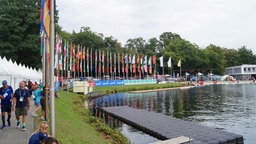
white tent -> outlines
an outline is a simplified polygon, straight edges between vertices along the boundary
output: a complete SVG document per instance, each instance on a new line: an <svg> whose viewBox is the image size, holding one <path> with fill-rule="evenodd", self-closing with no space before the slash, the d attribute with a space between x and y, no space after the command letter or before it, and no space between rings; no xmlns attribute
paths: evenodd
<svg viewBox="0 0 256 144"><path fill-rule="evenodd" d="M42 78L42 74L41 70L37 70L27 66L21 64L17 64L16 61L14 62L10 59L11 60L7 60L5 57L1 58L0 56L0 81L5 80L7 80L9 85L11 85L14 89L18 88L19 84L20 81L25 80L31 80L32 82L36 81L40 81Z"/></svg>

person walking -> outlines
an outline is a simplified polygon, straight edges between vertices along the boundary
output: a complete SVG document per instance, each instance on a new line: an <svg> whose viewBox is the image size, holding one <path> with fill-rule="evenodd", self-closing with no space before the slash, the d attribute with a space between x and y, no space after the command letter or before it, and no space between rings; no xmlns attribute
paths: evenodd
<svg viewBox="0 0 256 144"><path fill-rule="evenodd" d="M26 117L28 113L28 111L30 107L30 95L28 90L26 89L25 88L25 82L23 81L21 81L19 85L19 88L16 90L15 91L13 98L13 104L12 108L14 111L14 105L15 107L15 112L17 123L17 127L20 127L20 116L22 116L22 130L25 131L26 129L25 122L26 124Z"/></svg>
<svg viewBox="0 0 256 144"><path fill-rule="evenodd" d="M7 117L8 126L11 126L11 120L10 122L12 107L12 102L13 94L13 90L11 86L7 85L7 81L5 80L3 80L2 83L3 87L0 88L0 94L1 104L2 120L2 125L1 129L2 129L6 128L5 119L5 114L8 113L8 119Z"/></svg>
<svg viewBox="0 0 256 144"><path fill-rule="evenodd" d="M38 85L35 85L33 89L34 89L34 95L35 97L34 102L35 108L33 112L32 111L32 116L36 116L34 117L38 116L37 113L37 112L41 107L40 101L41 99L41 91L42 90L38 89Z"/></svg>

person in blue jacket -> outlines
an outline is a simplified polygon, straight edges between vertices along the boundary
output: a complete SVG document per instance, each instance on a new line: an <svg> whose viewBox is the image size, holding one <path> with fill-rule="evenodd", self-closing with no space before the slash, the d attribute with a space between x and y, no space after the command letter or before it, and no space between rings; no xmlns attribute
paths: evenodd
<svg viewBox="0 0 256 144"><path fill-rule="evenodd" d="M46 133L47 131L48 125L46 121L42 121L44 122L41 122L39 129L34 132L31 136L29 140L29 143L27 144L39 144L44 143L44 141L47 137L48 139L48 134Z"/></svg>
<svg viewBox="0 0 256 144"><path fill-rule="evenodd" d="M1 129L2 129L6 128L5 119L6 121L5 116L5 114L8 113L8 119L7 117L8 126L11 126L11 120L10 122L12 107L12 102L13 94L13 90L11 86L7 85L7 81L5 80L3 80L2 83L3 87L0 88L0 94L1 104L2 120L2 125Z"/></svg>

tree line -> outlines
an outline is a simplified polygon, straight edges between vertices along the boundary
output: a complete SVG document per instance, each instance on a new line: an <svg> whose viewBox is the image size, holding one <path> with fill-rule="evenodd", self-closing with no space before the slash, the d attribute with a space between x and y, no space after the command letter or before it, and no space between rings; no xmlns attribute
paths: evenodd
<svg viewBox="0 0 256 144"><path fill-rule="evenodd" d="M56 32L58 32L62 38L74 43L75 44L81 44L87 48L100 49L116 52L121 52L133 54L154 55L158 58L163 55L164 61L165 73L168 73L167 62L170 56L172 59L172 70L178 70L177 63L180 58L182 62L182 69L185 71L205 71L210 70L216 74L223 74L225 67L234 66L244 64L256 64L256 56L251 49L246 48L246 46L242 46L239 48L227 48L211 44L203 48L183 38L178 34L171 32L164 32L160 35L146 40L141 37L128 39L126 43L123 45L115 38L111 36L105 36L101 33L94 32L88 27L81 27L80 31L78 32L73 31L72 33L67 32L58 25L58 12L56 18ZM42 68L40 52L40 37L39 33L40 23L39 18L40 4L40 0L26 0L22 1L12 0L7 1L5 0L0 0L0 56L5 56L9 59L10 58L15 61L37 68ZM159 66L159 59L157 59L157 71L162 74L162 70Z"/></svg>

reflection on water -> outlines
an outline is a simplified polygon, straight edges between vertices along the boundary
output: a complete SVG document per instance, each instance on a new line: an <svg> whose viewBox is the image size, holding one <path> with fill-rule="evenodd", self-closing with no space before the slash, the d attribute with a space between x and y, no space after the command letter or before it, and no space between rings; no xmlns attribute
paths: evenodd
<svg viewBox="0 0 256 144"><path fill-rule="evenodd" d="M173 90L153 92L143 93L124 93L114 94L95 99L93 102L96 107L102 106L106 107L111 106L119 106L126 105L130 107L152 111L160 113L189 121L197 122L207 126L213 127L226 130L235 133L243 135L245 139L245 143L249 143L250 144L256 141L256 97L256 90L255 92L256 85L213 85L204 87L178 90Z"/></svg>

